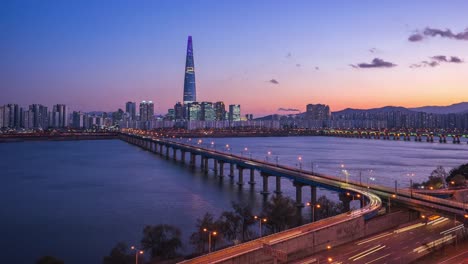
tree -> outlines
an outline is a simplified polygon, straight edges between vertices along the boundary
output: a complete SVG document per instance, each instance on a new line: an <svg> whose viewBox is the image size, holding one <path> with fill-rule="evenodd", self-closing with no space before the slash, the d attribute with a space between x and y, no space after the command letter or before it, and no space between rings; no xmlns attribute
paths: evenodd
<svg viewBox="0 0 468 264"><path fill-rule="evenodd" d="M433 187L435 189L439 189L445 187L446 187L445 182L445 181L447 177L447 173L443 167L442 166L438 166L435 170L432 171L428 181L423 183L424 187L425 186Z"/></svg>
<svg viewBox="0 0 468 264"><path fill-rule="evenodd" d="M120 242L116 244L116 245L111 251L109 255L110 256L105 256L103 259L103 264L133 264L134 260L134 256L129 252L128 251L128 247L125 243L121 242Z"/></svg>
<svg viewBox="0 0 468 264"><path fill-rule="evenodd" d="M318 220L337 215L342 213L344 207L342 203L337 203L328 199L324 194L317 199L317 203L321 205L320 209L316 209L315 214L316 220Z"/></svg>
<svg viewBox="0 0 468 264"><path fill-rule="evenodd" d="M56 258L52 256L44 256L40 258L39 258L36 263L39 264L64 264L64 261Z"/></svg>
<svg viewBox="0 0 468 264"><path fill-rule="evenodd" d="M230 211L226 211L221 214L221 215L218 221L217 220L220 231L225 239L229 241L233 241L235 244L237 240L239 232L240 232L241 221L241 217L234 212Z"/></svg>
<svg viewBox="0 0 468 264"><path fill-rule="evenodd" d="M453 179L455 176L460 175L464 177L464 179L467 179L468 177L468 163L464 164L463 164L458 167L454 168L451 170L449 175L446 179L447 183L449 183L454 180ZM463 184L464 186L464 183Z"/></svg>
<svg viewBox="0 0 468 264"><path fill-rule="evenodd" d="M240 219L240 230L241 238L242 242L243 242L250 238L252 234L249 229L255 222L251 207L248 205L243 205L238 203L232 202L232 206L234 210L234 214L238 216Z"/></svg>
<svg viewBox="0 0 468 264"><path fill-rule="evenodd" d="M177 256L177 250L182 247L181 236L181 231L176 227L170 225L162 224L161 225L151 226L146 226L143 230L143 237L141 241L142 249L151 251L151 258L168 259L173 258Z"/></svg>
<svg viewBox="0 0 468 264"><path fill-rule="evenodd" d="M214 231L219 232L218 228L214 220L214 216L210 213L207 212L202 218L197 218L196 230L190 237L190 242L195 248L197 252L202 253L205 251L205 247L208 243L208 232L212 232ZM212 235L212 245L215 245L216 240L216 236ZM206 229L208 231L203 231Z"/></svg>
<svg viewBox="0 0 468 264"><path fill-rule="evenodd" d="M273 233L282 231L294 226L296 222L297 210L294 202L291 198L280 195L274 195L266 204L263 213L266 216L267 220L266 224L270 229Z"/></svg>

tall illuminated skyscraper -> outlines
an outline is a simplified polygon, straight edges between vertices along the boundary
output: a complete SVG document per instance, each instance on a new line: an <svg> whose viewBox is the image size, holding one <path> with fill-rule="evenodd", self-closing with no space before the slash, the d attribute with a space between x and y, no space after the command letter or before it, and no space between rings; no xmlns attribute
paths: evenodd
<svg viewBox="0 0 468 264"><path fill-rule="evenodd" d="M184 104L186 104L197 101L196 100L196 89L195 78L194 61L193 54L192 37L190 36L189 35L188 39L185 72L184 89L183 100Z"/></svg>

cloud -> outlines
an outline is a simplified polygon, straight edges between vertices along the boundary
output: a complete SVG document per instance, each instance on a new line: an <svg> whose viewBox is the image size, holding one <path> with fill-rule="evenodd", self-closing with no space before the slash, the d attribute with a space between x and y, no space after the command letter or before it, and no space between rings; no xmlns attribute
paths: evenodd
<svg viewBox="0 0 468 264"><path fill-rule="evenodd" d="M267 81L273 84L277 84L276 85L280 83L275 79L270 79L272 80Z"/></svg>
<svg viewBox="0 0 468 264"><path fill-rule="evenodd" d="M454 56L453 55L450 59L450 62L453 63L461 63L464 61L458 57Z"/></svg>
<svg viewBox="0 0 468 264"><path fill-rule="evenodd" d="M319 70L320 69L317 65L315 68L315 70Z"/></svg>
<svg viewBox="0 0 468 264"><path fill-rule="evenodd" d="M441 55L437 55L430 58L432 59L439 62L456 63L462 63L463 61L463 60L456 56L451 56L449 57Z"/></svg>
<svg viewBox="0 0 468 264"><path fill-rule="evenodd" d="M373 53L377 52L377 49L376 48L373 48L369 49L370 54L371 53Z"/></svg>
<svg viewBox="0 0 468 264"><path fill-rule="evenodd" d="M424 37L420 34L419 33L411 35L408 39L410 42L415 42L422 41Z"/></svg>
<svg viewBox="0 0 468 264"><path fill-rule="evenodd" d="M421 63L417 64L412 64L408 67L412 68L429 67L435 67L440 65L440 63L463 63L464 61L460 58L456 56L451 56L438 55L430 57L431 61L422 61Z"/></svg>
<svg viewBox="0 0 468 264"><path fill-rule="evenodd" d="M301 64L296 64L296 67L301 67Z"/></svg>
<svg viewBox="0 0 468 264"><path fill-rule="evenodd" d="M286 58L291 58L292 56L292 55L289 51L286 56Z"/></svg>
<svg viewBox="0 0 468 264"><path fill-rule="evenodd" d="M439 37L452 39L459 40L468 40L468 28L463 31L458 33L454 33L449 29L442 30L440 29L426 27L422 32L415 33L411 35L408 39L409 41L414 42L421 41L426 37L435 37L439 36Z"/></svg>
<svg viewBox="0 0 468 264"><path fill-rule="evenodd" d="M371 63L360 63L356 65L352 64L350 64L351 67L356 68L389 68L397 66L396 64L389 62L385 61L382 59L378 58L374 58Z"/></svg>
<svg viewBox="0 0 468 264"><path fill-rule="evenodd" d="M279 108L278 111L294 112L298 112L300 111L299 109L289 108Z"/></svg>

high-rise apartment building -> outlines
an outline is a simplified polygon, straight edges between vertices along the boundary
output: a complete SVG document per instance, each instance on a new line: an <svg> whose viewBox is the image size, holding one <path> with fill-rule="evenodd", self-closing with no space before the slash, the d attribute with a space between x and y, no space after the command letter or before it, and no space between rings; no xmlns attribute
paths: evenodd
<svg viewBox="0 0 468 264"><path fill-rule="evenodd" d="M41 129L47 129L48 127L48 114L47 107L44 106L39 104L34 104L29 106L29 110L31 110L34 114L34 119L33 123L34 128Z"/></svg>
<svg viewBox="0 0 468 264"><path fill-rule="evenodd" d="M136 120L136 103L134 102L130 102L130 101L126 103L126 113L129 113L129 115L131 119L132 120Z"/></svg>
<svg viewBox="0 0 468 264"><path fill-rule="evenodd" d="M192 38L190 35L188 38L187 48L186 61L185 70L184 89L183 98L183 102L185 105L189 103L197 101L196 100L196 90L195 77L194 60L193 53Z"/></svg>
<svg viewBox="0 0 468 264"><path fill-rule="evenodd" d="M62 104L58 104L53 106L51 114L49 123L52 127L61 128L68 127L69 124L68 119L68 108L66 105Z"/></svg>
<svg viewBox="0 0 468 264"><path fill-rule="evenodd" d="M154 112L154 105L152 101L147 101L149 102L143 101L140 104L139 109L140 107L140 121L144 121L144 122L153 120Z"/></svg>
<svg viewBox="0 0 468 264"><path fill-rule="evenodd" d="M229 105L229 121L239 121L241 120L241 116L240 105L236 104L232 104L234 105Z"/></svg>
<svg viewBox="0 0 468 264"><path fill-rule="evenodd" d="M330 109L328 105L320 104L308 104L306 107L306 119L311 120L326 120L330 119Z"/></svg>

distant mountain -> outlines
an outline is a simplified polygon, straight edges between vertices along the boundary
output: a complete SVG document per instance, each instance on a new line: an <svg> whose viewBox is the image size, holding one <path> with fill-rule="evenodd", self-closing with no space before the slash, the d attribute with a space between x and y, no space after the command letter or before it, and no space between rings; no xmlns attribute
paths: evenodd
<svg viewBox="0 0 468 264"><path fill-rule="evenodd" d="M449 106L427 106L414 108L410 108L411 110L421 112L433 113L438 114L459 113L464 113L468 112L468 102L460 102L462 103L453 104Z"/></svg>
<svg viewBox="0 0 468 264"><path fill-rule="evenodd" d="M359 109L347 108L343 110L339 111L333 112L333 114L339 114L337 115L344 114L350 114L366 112L372 113L387 112L399 111L403 113L409 113L414 112L408 109L403 107L389 106L384 106L386 107L367 109Z"/></svg>

